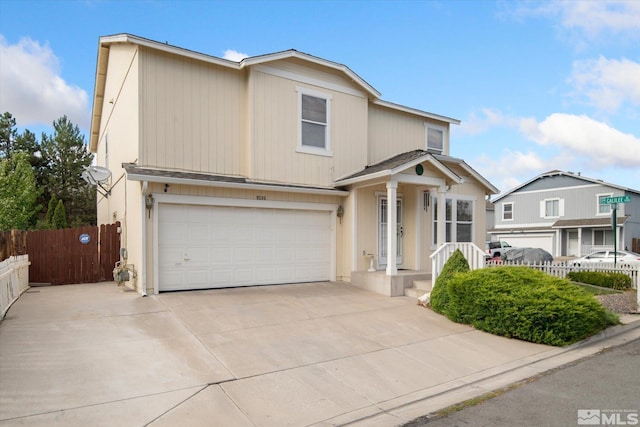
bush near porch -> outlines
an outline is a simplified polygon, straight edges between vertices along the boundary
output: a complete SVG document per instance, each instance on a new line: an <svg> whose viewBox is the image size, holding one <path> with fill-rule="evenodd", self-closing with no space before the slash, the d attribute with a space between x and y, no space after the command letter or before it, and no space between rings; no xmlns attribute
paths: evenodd
<svg viewBox="0 0 640 427"><path fill-rule="evenodd" d="M431 295L431 307L451 320L460 323L469 324L480 330L507 337L556 346L564 346L584 339L608 327L619 323L618 316L604 309L595 298L567 280L554 277L527 267L497 267L450 274L441 281L437 280Z"/></svg>

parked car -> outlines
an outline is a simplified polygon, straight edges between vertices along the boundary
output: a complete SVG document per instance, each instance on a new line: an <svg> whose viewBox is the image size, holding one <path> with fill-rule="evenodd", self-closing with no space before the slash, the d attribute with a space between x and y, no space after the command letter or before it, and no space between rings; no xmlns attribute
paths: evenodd
<svg viewBox="0 0 640 427"><path fill-rule="evenodd" d="M601 251L597 251L583 257L577 258L569 261L569 265L579 266L584 264L587 265L600 262L607 263L614 263L614 258L619 265L623 265L640 266L640 254L632 252L619 250L617 251L611 251L603 250Z"/></svg>
<svg viewBox="0 0 640 427"><path fill-rule="evenodd" d="M504 253L501 257L502 261L520 263L529 263L533 264L544 263L549 263L553 261L554 257L550 253L543 249L539 248L510 248L509 251Z"/></svg>
<svg viewBox="0 0 640 427"><path fill-rule="evenodd" d="M514 248L505 241L492 241L486 243L486 247L487 253L486 258L499 258L505 253Z"/></svg>

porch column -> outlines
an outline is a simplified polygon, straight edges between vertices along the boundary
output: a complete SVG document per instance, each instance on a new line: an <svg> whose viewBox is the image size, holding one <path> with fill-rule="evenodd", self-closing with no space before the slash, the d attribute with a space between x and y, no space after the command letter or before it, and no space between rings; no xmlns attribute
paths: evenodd
<svg viewBox="0 0 640 427"><path fill-rule="evenodd" d="M582 227L579 227L578 230L578 252L577 257L581 257L582 255Z"/></svg>
<svg viewBox="0 0 640 427"><path fill-rule="evenodd" d="M446 243L446 196L447 186L438 186L437 221L437 237L436 242L438 248Z"/></svg>
<svg viewBox="0 0 640 427"><path fill-rule="evenodd" d="M387 195L387 260L386 275L397 275L397 195L397 191L398 183L395 181L390 181L386 183Z"/></svg>

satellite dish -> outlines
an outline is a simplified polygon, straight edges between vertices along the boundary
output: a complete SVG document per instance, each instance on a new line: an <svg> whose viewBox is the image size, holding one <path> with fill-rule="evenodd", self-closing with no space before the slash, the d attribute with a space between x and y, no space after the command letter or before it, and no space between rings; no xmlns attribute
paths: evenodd
<svg viewBox="0 0 640 427"><path fill-rule="evenodd" d="M111 171L105 167L97 166L89 166L85 168L82 174L82 178L87 182L92 185L101 184L106 183L111 176Z"/></svg>
<svg viewBox="0 0 640 427"><path fill-rule="evenodd" d="M102 195L106 197L110 194L110 190L104 188L102 184L107 182L111 176L111 171L105 167L97 166L87 166L80 176L89 184L92 185L96 185L102 189L104 193L101 192Z"/></svg>

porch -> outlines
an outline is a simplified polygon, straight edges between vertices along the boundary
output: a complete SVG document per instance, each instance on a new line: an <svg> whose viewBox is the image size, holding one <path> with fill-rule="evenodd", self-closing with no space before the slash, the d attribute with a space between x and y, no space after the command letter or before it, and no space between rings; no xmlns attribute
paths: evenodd
<svg viewBox="0 0 640 427"><path fill-rule="evenodd" d="M426 271L406 270L398 270L397 275L389 275L384 271L376 271L372 272L366 271L353 271L351 277L351 284L359 288L391 297L408 295L410 289L416 289L418 294L422 289L425 293L431 291L432 282L431 280L432 274Z"/></svg>
<svg viewBox="0 0 640 427"><path fill-rule="evenodd" d="M447 261L454 252L459 249L467 260L471 270L485 268L485 252L472 242L454 242L441 245L430 257L432 262L431 271L409 270L397 270L395 274L390 274L386 271L354 271L351 275L351 284L360 288L391 297L400 296L420 297L425 293L430 292L434 283Z"/></svg>

